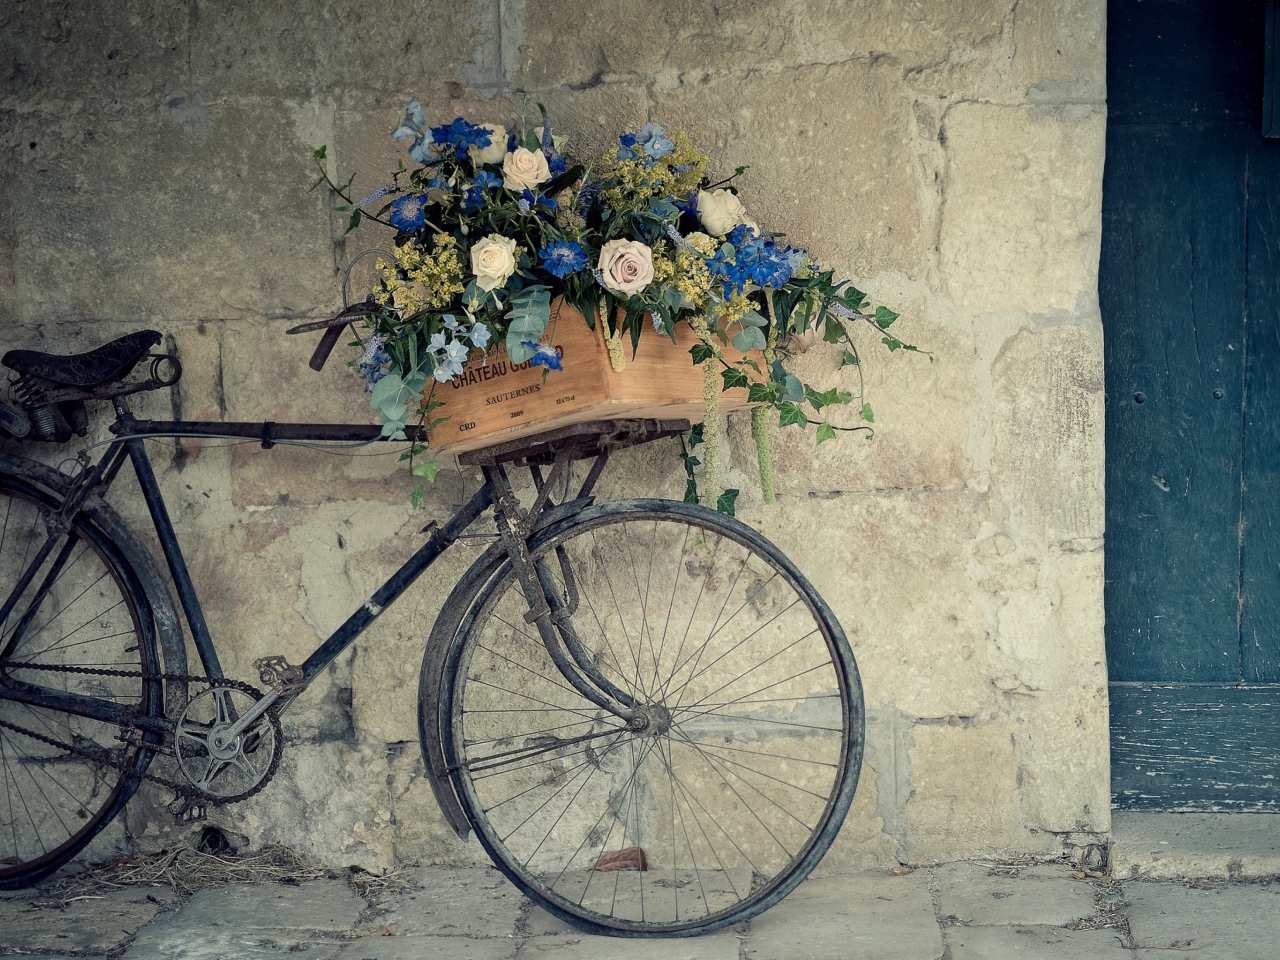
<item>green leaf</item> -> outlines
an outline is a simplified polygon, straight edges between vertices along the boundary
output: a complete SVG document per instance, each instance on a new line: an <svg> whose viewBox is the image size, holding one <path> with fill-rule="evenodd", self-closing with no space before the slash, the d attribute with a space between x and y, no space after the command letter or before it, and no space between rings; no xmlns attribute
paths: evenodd
<svg viewBox="0 0 1280 960"><path fill-rule="evenodd" d="M717 500L716 508L718 512L724 513L731 517L735 516L735 503L739 493L739 489L726 489L721 494Z"/></svg>
<svg viewBox="0 0 1280 960"><path fill-rule="evenodd" d="M747 376L740 370L736 368L732 368L722 371L721 375L724 383L723 389L726 390L748 386L749 382Z"/></svg>
<svg viewBox="0 0 1280 960"><path fill-rule="evenodd" d="M323 145L315 150L313 155L317 160L322 160L326 158L327 145Z"/></svg>
<svg viewBox="0 0 1280 960"><path fill-rule="evenodd" d="M735 349L744 352L748 352L752 350L763 350L766 345L765 335L759 327L745 327L732 337L732 343Z"/></svg>
<svg viewBox="0 0 1280 960"><path fill-rule="evenodd" d="M859 311L866 298L866 294L851 285L847 285L841 294L841 298L848 308L855 311Z"/></svg>
<svg viewBox="0 0 1280 960"><path fill-rule="evenodd" d="M891 353L903 347L903 344L895 338L888 336L882 338L882 343L888 348Z"/></svg>
<svg viewBox="0 0 1280 960"><path fill-rule="evenodd" d="M864 403L859 414L863 420L870 423L874 423L874 416L870 403Z"/></svg>
<svg viewBox="0 0 1280 960"><path fill-rule="evenodd" d="M416 485L411 493L410 500L413 509L418 510L424 508L424 499L425 489L423 485Z"/></svg>
<svg viewBox="0 0 1280 960"><path fill-rule="evenodd" d="M703 423L698 423L693 425L690 431L689 442L690 446L694 446L703 443L703 435L704 427Z"/></svg>
<svg viewBox="0 0 1280 960"><path fill-rule="evenodd" d="M696 343L690 350L695 365L700 364L708 360L714 356L714 350L710 345L703 343Z"/></svg>
<svg viewBox="0 0 1280 960"><path fill-rule="evenodd" d="M830 343L837 343L841 340L845 333L843 326L834 317L828 316L825 321L825 331L823 341Z"/></svg>
<svg viewBox="0 0 1280 960"><path fill-rule="evenodd" d="M786 399L799 404L805 397L805 393L804 386L798 378L791 374L787 374L784 383Z"/></svg>
<svg viewBox="0 0 1280 960"><path fill-rule="evenodd" d="M513 296L508 314L509 323L506 340L507 351L512 363L522 363L533 357L534 349L524 346L525 342L537 343L543 335L550 317L550 290L545 286L534 285L524 288Z"/></svg>
<svg viewBox="0 0 1280 960"><path fill-rule="evenodd" d="M764 327L768 326L768 320L755 310L749 310L739 321L744 327Z"/></svg>
<svg viewBox="0 0 1280 960"><path fill-rule="evenodd" d="M881 330L886 329L901 315L894 312L885 306L882 305L877 307L875 314L874 321Z"/></svg>
<svg viewBox="0 0 1280 960"><path fill-rule="evenodd" d="M841 391L837 388L832 388L826 391L819 393L810 387L805 387L805 397L816 410L821 409L825 406L829 406L847 403L851 401L851 394Z"/></svg>
<svg viewBox="0 0 1280 960"><path fill-rule="evenodd" d="M344 235L355 229L359 226L363 214L359 208L352 211Z"/></svg>
<svg viewBox="0 0 1280 960"><path fill-rule="evenodd" d="M753 383L749 386L748 398L748 402L753 403L771 403L775 400L776 396L775 390L771 384Z"/></svg>
<svg viewBox="0 0 1280 960"><path fill-rule="evenodd" d="M697 504L699 499L696 481L691 475L687 480L685 494L684 492L683 502L691 504Z"/></svg>
<svg viewBox="0 0 1280 960"><path fill-rule="evenodd" d="M803 428L808 425L808 419L798 404L789 401L785 401L778 406L779 412L779 423L781 427L794 424Z"/></svg>
<svg viewBox="0 0 1280 960"><path fill-rule="evenodd" d="M434 483L437 474L441 464L437 460L432 460L418 463L413 466L411 471L414 476L423 477L430 483Z"/></svg>
<svg viewBox="0 0 1280 960"><path fill-rule="evenodd" d="M841 366L859 365L858 357L853 353L846 349L844 352L842 359Z"/></svg>
<svg viewBox="0 0 1280 960"><path fill-rule="evenodd" d="M816 444L820 444L825 441L835 438L835 431L831 424L827 423L822 423L817 426L816 439Z"/></svg>

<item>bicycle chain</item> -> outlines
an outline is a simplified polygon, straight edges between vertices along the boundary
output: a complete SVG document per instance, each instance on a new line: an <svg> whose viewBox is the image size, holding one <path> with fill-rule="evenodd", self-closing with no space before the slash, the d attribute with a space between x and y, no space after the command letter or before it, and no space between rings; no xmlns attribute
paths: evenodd
<svg viewBox="0 0 1280 960"><path fill-rule="evenodd" d="M146 771L141 774L142 779L159 784L175 791L176 797L205 806L237 803L255 796L271 781L278 769L284 744L277 708L271 707L264 715L274 728L276 745L271 763L261 780L246 792L228 797L214 796L188 782L179 782ZM141 671L101 669L65 665L39 664L2 661L0 668L21 669L171 682L202 683L212 688L217 686L237 689L256 700L262 697L261 691L247 683L226 678L213 678L196 675L164 674L147 674ZM0 718L1 726L77 756L118 769L122 774L133 776L124 763L113 760L107 747L93 750L57 740ZM128 730L142 730L132 724L131 713L126 716L127 723L120 723L122 734L117 738L127 745L137 745L161 754L160 744L135 743L129 739Z"/></svg>

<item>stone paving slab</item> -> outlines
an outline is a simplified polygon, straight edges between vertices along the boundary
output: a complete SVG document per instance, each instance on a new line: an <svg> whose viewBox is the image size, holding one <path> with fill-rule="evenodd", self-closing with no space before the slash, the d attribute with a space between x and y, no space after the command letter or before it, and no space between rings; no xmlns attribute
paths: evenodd
<svg viewBox="0 0 1280 960"><path fill-rule="evenodd" d="M750 960L848 960L855 957L870 960L938 960L945 950L934 914L927 872L920 870L899 878L882 872L810 878L781 903L750 922L746 953Z"/></svg>
<svg viewBox="0 0 1280 960"><path fill-rule="evenodd" d="M275 958L294 960L335 960L343 945L336 942L305 942L287 934L220 929L191 929L180 925L156 923L143 929L121 960L269 960Z"/></svg>
<svg viewBox="0 0 1280 960"><path fill-rule="evenodd" d="M1116 879L1179 879L1183 877L1254 878L1280 874L1280 836L1274 814L1228 813L1199 814L1116 811L1113 815L1113 837L1110 852L1110 862Z"/></svg>
<svg viewBox="0 0 1280 960"><path fill-rule="evenodd" d="M455 936L418 936L404 937L403 936L370 938L343 946L335 960L512 960L519 944L515 939L473 939ZM607 957L609 954L601 954L597 957Z"/></svg>
<svg viewBox="0 0 1280 960"><path fill-rule="evenodd" d="M701 937L689 938L642 939L601 937L582 934L535 937L525 942L517 955L517 960L627 960L739 960L741 943L737 935L718 932Z"/></svg>
<svg viewBox="0 0 1280 960"><path fill-rule="evenodd" d="M1134 952L1125 949L1120 931L1113 929L1073 931L1051 926L1032 926L1002 925L997 926L957 927L948 928L945 935L950 951L950 960L1105 960L1131 958Z"/></svg>
<svg viewBox="0 0 1280 960"><path fill-rule="evenodd" d="M1219 889L1195 889L1172 883L1135 882L1124 885L1131 932L1136 946L1153 956L1156 949L1161 960L1191 960L1209 958L1216 960L1273 960L1280 955L1280 884L1225 884ZM1183 949L1165 949L1175 944Z"/></svg>
<svg viewBox="0 0 1280 960"><path fill-rule="evenodd" d="M1025 925L1062 926L1094 914L1093 888L1087 883L1073 879L1065 864L1050 864L1016 868L1016 875L1011 868L975 862L945 864L934 869L939 883L940 914L970 925Z"/></svg>
<svg viewBox="0 0 1280 960"><path fill-rule="evenodd" d="M69 902L62 908L43 905L37 894L27 894L12 900L0 901L0 944L9 949L29 953L41 951L107 952L127 943L139 929L152 920L160 910L162 903L146 900L146 890L113 891L103 895Z"/></svg>
<svg viewBox="0 0 1280 960"><path fill-rule="evenodd" d="M500 872L491 868L425 868L406 872L402 875L411 885L410 889L383 897L379 903L383 910L374 922L379 924L396 923L398 935L461 936L480 938L506 938L513 933L526 899Z"/></svg>

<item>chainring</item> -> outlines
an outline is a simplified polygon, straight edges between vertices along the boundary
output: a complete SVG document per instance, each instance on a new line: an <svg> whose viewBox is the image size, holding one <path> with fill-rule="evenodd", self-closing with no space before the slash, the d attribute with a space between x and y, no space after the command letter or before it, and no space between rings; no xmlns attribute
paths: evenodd
<svg viewBox="0 0 1280 960"><path fill-rule="evenodd" d="M194 790L216 803L235 803L252 797L264 788L278 768L283 746L283 734L278 717L273 710L266 711L235 737L226 736L232 725L261 698L249 685L215 681L206 689L192 697L176 720L173 736L174 755L179 769Z"/></svg>

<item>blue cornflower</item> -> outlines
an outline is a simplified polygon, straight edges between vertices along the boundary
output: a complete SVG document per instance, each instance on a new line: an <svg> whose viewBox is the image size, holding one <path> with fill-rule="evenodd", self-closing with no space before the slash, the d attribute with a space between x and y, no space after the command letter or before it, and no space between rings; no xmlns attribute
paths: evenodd
<svg viewBox="0 0 1280 960"><path fill-rule="evenodd" d="M585 251L578 242L557 240L547 245L538 252L544 268L551 274L559 279L583 269L586 265L587 260Z"/></svg>
<svg viewBox="0 0 1280 960"><path fill-rule="evenodd" d="M723 246L712 258L705 261L711 275L723 278L724 294L726 299L743 290L748 279L747 269L727 257Z"/></svg>
<svg viewBox="0 0 1280 960"><path fill-rule="evenodd" d="M409 156L418 163L425 162L430 156L429 148L433 142L433 135L425 131L426 117L417 99L412 98L406 108L406 115L392 132L393 138L400 140L409 139L414 140L409 149Z"/></svg>
<svg viewBox="0 0 1280 960"><path fill-rule="evenodd" d="M674 148L673 142L665 137L665 128L647 121L642 128L637 138L638 143L649 157L656 160L671 153Z"/></svg>
<svg viewBox="0 0 1280 960"><path fill-rule="evenodd" d="M393 225L402 232L408 233L418 230L425 224L425 209L428 204L427 196L420 194L407 194L393 201L390 213L390 219Z"/></svg>
<svg viewBox="0 0 1280 960"><path fill-rule="evenodd" d="M529 361L530 366L544 365L551 370L562 371L562 365L559 354L555 348L548 345L523 340L523 345L533 351L533 355Z"/></svg>
<svg viewBox="0 0 1280 960"><path fill-rule="evenodd" d="M491 133L487 128L469 123L464 118L458 117L449 124L431 128L430 132L434 142L439 145L452 147L454 155L459 160L466 159L472 146L483 148L491 144Z"/></svg>
<svg viewBox="0 0 1280 960"><path fill-rule="evenodd" d="M486 325L481 322L477 322L471 330L470 337L472 343L476 348L484 349L490 340L490 332Z"/></svg>

